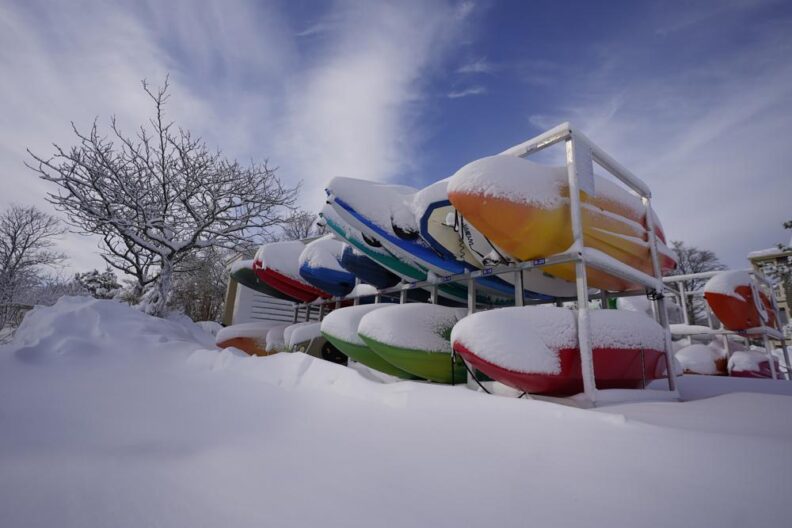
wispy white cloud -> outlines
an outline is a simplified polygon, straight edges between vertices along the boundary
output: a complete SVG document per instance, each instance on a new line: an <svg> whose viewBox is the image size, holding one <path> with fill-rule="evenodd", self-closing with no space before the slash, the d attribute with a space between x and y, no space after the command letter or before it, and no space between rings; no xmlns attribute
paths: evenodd
<svg viewBox="0 0 792 528"><path fill-rule="evenodd" d="M495 65L490 62L485 58L478 58L463 65L457 69L457 73L464 74L477 74L490 73L495 70Z"/></svg>
<svg viewBox="0 0 792 528"><path fill-rule="evenodd" d="M452 91L447 94L447 98L454 99L484 94L487 92L486 87L479 85L459 90Z"/></svg>
<svg viewBox="0 0 792 528"><path fill-rule="evenodd" d="M415 165L415 138L421 134L414 113L424 93L426 73L455 44L455 36L476 5L471 4L408 2L396 5L340 0L330 5L315 26L296 28L286 14L269 3L205 1L198 3L182 0L165 3L104 4L77 11L68 5L0 4L0 98L7 103L0 115L0 208L11 202L35 203L46 208L43 196L48 188L24 167L25 147L43 155L51 151L51 143L72 144L69 121L87 127L96 115L104 124L114 113L128 130L143 121L151 109L138 84L144 77L155 83L171 73L173 95L168 111L172 117L233 157L261 161L268 157L288 183L303 181L305 207L319 206L325 181L336 174L386 180ZM63 242L76 270L100 264L93 240L72 236ZM305 57L300 50L299 39L322 33L322 47Z"/></svg>
<svg viewBox="0 0 792 528"><path fill-rule="evenodd" d="M746 266L746 253L787 239L781 224L790 217L788 197L792 196L792 182L788 169L792 164L792 153L787 144L792 132L788 111L792 98L792 65L787 59L792 54L791 23L777 20L756 28L754 42L709 61L680 68L673 74L656 75L649 71L627 80L612 76L612 67L606 75L596 67L580 78L585 94L575 89L564 93L566 103L560 111L530 116L530 121L540 129L569 119L585 130L587 134L647 181L655 191L655 205L661 214L670 237L715 250L730 266Z"/></svg>

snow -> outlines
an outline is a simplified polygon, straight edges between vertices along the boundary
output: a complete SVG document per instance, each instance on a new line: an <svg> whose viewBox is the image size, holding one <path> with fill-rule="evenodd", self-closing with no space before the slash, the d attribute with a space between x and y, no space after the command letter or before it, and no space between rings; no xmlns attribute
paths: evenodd
<svg viewBox="0 0 792 528"><path fill-rule="evenodd" d="M556 374L560 373L561 365L557 350L567 348L577 348L576 315L571 309L538 306L505 308L475 313L466 317L455 326L451 334L451 342L460 344L486 361L516 372L526 372Z"/></svg>
<svg viewBox="0 0 792 528"><path fill-rule="evenodd" d="M445 178L426 187L415 194L412 201L411 206L414 216L415 214L416 222L420 220L428 206L434 203L448 200L448 194L447 189L450 178ZM453 225L453 219L449 225Z"/></svg>
<svg viewBox="0 0 792 528"><path fill-rule="evenodd" d="M714 293L733 297L742 301L748 301L744 297L735 291L738 286L748 286L752 283L752 279L748 271L742 270L732 270L720 272L708 280L704 287L704 293Z"/></svg>
<svg viewBox="0 0 792 528"><path fill-rule="evenodd" d="M245 269L252 269L254 259L241 259L235 261L230 264L229 269L229 273L232 274Z"/></svg>
<svg viewBox="0 0 792 528"><path fill-rule="evenodd" d="M473 314L466 317L455 326L451 335L452 344L458 342L486 361L516 372L559 374L561 369L558 351L562 349L578 349L577 313L565 308L533 306L497 309ZM642 349L664 350L664 335L662 327L652 320L638 313L621 310L594 310L589 312L590 340L592 348Z"/></svg>
<svg viewBox="0 0 792 528"><path fill-rule="evenodd" d="M792 398L758 392L792 390L792 383L686 375L678 380L682 395L742 391L695 401L624 404L591 411L541 401L492 396L464 388L414 382L379 383L353 370L298 353L261 357L243 356L233 349L217 350L202 329L185 321L154 319L113 301L64 300L49 308L36 308L23 323L11 344L0 348L0 526L85 528L158 526L319 527L600 526L788 526L789 475L792 470Z"/></svg>
<svg viewBox="0 0 792 528"><path fill-rule="evenodd" d="M760 371L760 363L764 362L768 362L768 356L764 350L751 349L751 350L734 351L729 359L728 366L729 372L735 371L739 372L744 371Z"/></svg>
<svg viewBox="0 0 792 528"><path fill-rule="evenodd" d="M672 336L696 336L717 334L717 331L707 326L699 325L676 324L669 325Z"/></svg>
<svg viewBox="0 0 792 528"><path fill-rule="evenodd" d="M312 322L292 329L287 342L287 347L292 350L296 345L310 341L321 336L320 330L321 326L321 322Z"/></svg>
<svg viewBox="0 0 792 528"><path fill-rule="evenodd" d="M305 244L299 241L282 241L262 245L259 249L255 258L261 261L264 268L269 268L303 284L309 284L299 275L299 259L301 254L305 248Z"/></svg>
<svg viewBox="0 0 792 528"><path fill-rule="evenodd" d="M386 184L364 180L341 177L335 177L328 183L327 188L331 195L340 198L350 205L360 214L387 231L392 231L392 225L396 225L406 229L417 231L417 223L414 217L411 204L417 189L407 186Z"/></svg>
<svg viewBox="0 0 792 528"><path fill-rule="evenodd" d="M259 340L263 343L266 339L267 333L278 323L270 321L256 321L254 322L244 323L228 326L222 329L216 334L215 341L217 344L236 338L251 338Z"/></svg>
<svg viewBox="0 0 792 528"><path fill-rule="evenodd" d="M358 333L377 341L396 347L434 352L451 352L451 346L448 335L455 323L466 314L466 310L446 307L437 305L418 303L392 305L365 315L360 321Z"/></svg>
<svg viewBox="0 0 792 528"><path fill-rule="evenodd" d="M346 238L365 246L369 251L385 255L390 255L383 247L374 247L366 243L363 239L361 232L355 228L351 226L338 215L331 205L325 204L320 213L322 217L344 230Z"/></svg>
<svg viewBox="0 0 792 528"><path fill-rule="evenodd" d="M346 244L334 238L333 235L326 235L305 245L304 249L299 256L298 263L299 267L306 265L313 269L322 268L329 269L348 273L339 263Z"/></svg>
<svg viewBox="0 0 792 528"><path fill-rule="evenodd" d="M267 352L274 352L285 348L284 333L285 329L290 325L282 324L271 327L267 333L265 341L266 344L265 348Z"/></svg>
<svg viewBox="0 0 792 528"><path fill-rule="evenodd" d="M358 329L361 319L367 314L375 310L390 306L385 304L370 304L368 305L362 305L346 307L334 310L324 318L322 322L321 331L340 340L356 345L365 346L365 344L358 335Z"/></svg>
<svg viewBox="0 0 792 528"><path fill-rule="evenodd" d="M619 309L643 313L654 319L654 314L651 302L644 294L634 296L617 298L617 306ZM669 321L673 325L677 323L681 323L684 319L681 306L669 300L665 303Z"/></svg>
<svg viewBox="0 0 792 528"><path fill-rule="evenodd" d="M195 323L213 337L216 336L219 331L224 327L219 323L215 321L200 321Z"/></svg>
<svg viewBox="0 0 792 528"><path fill-rule="evenodd" d="M697 374L710 375L718 374L718 370L715 362L723 357L723 351L704 344L692 344L681 349L676 352L675 356L682 366L685 371Z"/></svg>
<svg viewBox="0 0 792 528"><path fill-rule="evenodd" d="M285 344L287 348L291 348L291 343L292 333L298 329L304 326L309 326L314 324L314 322L306 321L308 322L301 322L292 324L287 326L284 330L283 335L283 339Z"/></svg>
<svg viewBox="0 0 792 528"><path fill-rule="evenodd" d="M377 288L369 284L362 283L358 283L347 296L346 298L352 298L366 296L370 296L377 295L378 291Z"/></svg>

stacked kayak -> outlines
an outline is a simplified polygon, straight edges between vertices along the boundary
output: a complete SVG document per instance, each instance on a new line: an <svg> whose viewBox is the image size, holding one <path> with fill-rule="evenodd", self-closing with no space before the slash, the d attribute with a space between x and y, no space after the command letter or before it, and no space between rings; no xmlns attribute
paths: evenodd
<svg viewBox="0 0 792 528"><path fill-rule="evenodd" d="M440 277L463 272L474 267L444 255L421 238L413 207L417 189L398 185L390 185L356 179L339 177L331 180L327 186L328 200L336 213L346 223L375 241L391 254L417 272L413 274L413 280L425 280L429 271ZM479 302L490 304L502 304L513 295L513 287L498 277L486 277L476 280L480 287ZM440 295L458 302L467 302L467 288L465 284L450 283L440 285L439 290Z"/></svg>
<svg viewBox="0 0 792 528"><path fill-rule="evenodd" d="M403 379L417 379L417 377L391 364L370 349L357 333L361 318L374 311L382 309L388 306L384 304L372 304L347 307L335 310L324 318L321 325L321 334L339 350L351 359L372 369Z"/></svg>
<svg viewBox="0 0 792 528"><path fill-rule="evenodd" d="M730 376L737 377L762 378L772 378L772 372L769 359L765 351L752 348L753 349L738 351L734 352L729 360L728 366ZM780 373L780 364L774 356L773 359L776 373Z"/></svg>
<svg viewBox="0 0 792 528"><path fill-rule="evenodd" d="M449 383L464 382L466 374L464 365L453 361L449 339L452 327L465 315L465 310L429 304L417 304L408 304L394 305L372 311L363 316L358 327L358 335L367 346L382 359L394 366L419 378L439 383Z"/></svg>
<svg viewBox="0 0 792 528"><path fill-rule="evenodd" d="M259 279L271 287L299 302L310 302L320 297L329 298L333 296L315 287L302 278L299 272L299 258L305 248L304 244L299 241L287 241L267 244L260 247L254 258L253 268Z"/></svg>
<svg viewBox="0 0 792 528"><path fill-rule="evenodd" d="M573 243L570 214L569 188L566 168L545 166L514 156L498 155L477 160L460 169L448 182L448 199L456 210L494 244L512 257L520 261L539 259L567 251ZM653 275L649 245L646 212L640 199L608 180L595 176L595 196L581 191L581 211L585 245L647 274ZM599 270L588 267L588 277L590 286L615 291L638 289L638 285ZM667 247L659 220L652 211L652 221L658 241L658 254L663 272L674 270L676 264L671 250ZM575 279L574 263L547 266L544 271L557 278L571 281Z"/></svg>
<svg viewBox="0 0 792 528"><path fill-rule="evenodd" d="M335 297L343 297L349 294L355 286L356 277L341 265L341 258L344 251L348 246L332 237L332 235L328 235L306 244L298 259L299 269L299 275L312 286Z"/></svg>
<svg viewBox="0 0 792 528"><path fill-rule="evenodd" d="M493 379L524 392L556 396L568 396L582 392L583 388L578 340L576 312L565 308L547 307L514 307L481 312L468 316L455 326L451 335L453 349L476 368ZM637 388L664 375L666 369L664 329L654 321L638 313L618 310L592 310L590 314L590 334L597 387L602 389L619 388Z"/></svg>
<svg viewBox="0 0 792 528"><path fill-rule="evenodd" d="M257 292L277 298L290 301L294 300L292 297L283 293L279 290L274 288L259 278L253 269L254 260L244 260L235 262L231 267L230 276L240 284Z"/></svg>
<svg viewBox="0 0 792 528"><path fill-rule="evenodd" d="M379 265L360 251L348 245L345 245L340 261L341 266L357 277L360 281L373 286L379 289L384 289L392 287L396 285L400 282L400 278L386 269Z"/></svg>
<svg viewBox="0 0 792 528"><path fill-rule="evenodd" d="M256 321L258 322L244 323L228 326L221 329L217 334L215 338L216 345L221 348L226 348L233 347L241 350L250 355L261 356L269 355L275 351L268 350L267 343L267 338L269 331L276 327L283 326L279 323L270 321Z"/></svg>
<svg viewBox="0 0 792 528"><path fill-rule="evenodd" d="M740 331L763 326L776 328L776 319L775 312L772 302L766 294L759 289L748 272L739 270L721 272L711 278L704 286L704 296L711 310L726 328L733 331Z"/></svg>

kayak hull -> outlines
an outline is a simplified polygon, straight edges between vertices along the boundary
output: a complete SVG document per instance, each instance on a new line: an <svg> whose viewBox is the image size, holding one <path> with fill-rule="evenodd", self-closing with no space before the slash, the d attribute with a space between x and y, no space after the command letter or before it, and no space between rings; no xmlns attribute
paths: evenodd
<svg viewBox="0 0 792 528"><path fill-rule="evenodd" d="M361 338L370 349L390 364L419 378L433 382L447 384L464 383L466 379L466 371L464 365L459 362L452 366L452 357L450 353L412 349L397 347L383 343L361 334Z"/></svg>
<svg viewBox="0 0 792 528"><path fill-rule="evenodd" d="M337 338L327 333L323 333L324 337L341 352L351 359L372 369L389 375L403 379L418 379L417 377L405 371L394 366L375 353L367 346L355 344Z"/></svg>
<svg viewBox="0 0 792 528"><path fill-rule="evenodd" d="M292 297L295 301L302 302L310 302L320 297L326 298L330 298L331 295L314 287L291 278L272 269L261 267L261 262L254 262L254 270L258 278L265 283L286 295Z"/></svg>
<svg viewBox="0 0 792 528"><path fill-rule="evenodd" d="M314 287L335 297L344 297L352 291L355 285L356 280L354 275L350 272L327 268L319 267L311 267L304 264L299 269L300 276Z"/></svg>
<svg viewBox="0 0 792 528"><path fill-rule="evenodd" d="M292 297L271 286L260 279L252 268L242 268L231 273L231 277L240 284L257 292L276 298L289 301L293 301L296 300Z"/></svg>
<svg viewBox="0 0 792 528"><path fill-rule="evenodd" d="M370 284L379 289L384 289L392 287L399 283L400 278L396 275L387 270L367 256L354 251L351 247L347 247L342 254L340 264L364 283Z"/></svg>
<svg viewBox="0 0 792 528"><path fill-rule="evenodd" d="M480 357L457 341L454 345L454 350L475 368L495 380L527 393L554 396L569 396L583 392L582 374L579 350L567 348L558 351L561 368L559 374L535 373L526 373L509 370ZM651 381L665 376L665 352L658 350L595 348L593 352L594 370L597 388L602 389L631 389L642 388Z"/></svg>
<svg viewBox="0 0 792 528"><path fill-rule="evenodd" d="M216 343L219 348L225 348L234 347L252 356L267 356L278 352L274 351L270 352L266 350L266 345L264 340L251 337L236 337Z"/></svg>
<svg viewBox="0 0 792 528"><path fill-rule="evenodd" d="M705 291L704 296L710 308L715 315L725 328L734 331L739 331L763 326L760 315L753 300L750 285L741 285L734 290L741 298L729 295ZM760 292L761 301L765 306L769 319L767 326L775 327L775 314L771 303L764 292Z"/></svg>

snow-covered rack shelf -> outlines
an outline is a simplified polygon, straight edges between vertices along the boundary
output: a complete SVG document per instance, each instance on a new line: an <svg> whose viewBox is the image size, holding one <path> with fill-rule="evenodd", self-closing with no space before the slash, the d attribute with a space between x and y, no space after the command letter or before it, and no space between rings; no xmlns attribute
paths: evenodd
<svg viewBox="0 0 792 528"><path fill-rule="evenodd" d="M727 354L730 358L732 353L728 337L732 336L748 340L761 338L769 364L773 380L779 378L774 359L774 343L779 343L784 360L785 378L792 381L792 369L785 335L776 328L765 326L739 331L733 331L722 328L716 328L715 318L706 302L704 303L709 326L698 329L689 322L688 303L690 297L703 297L703 290L688 291L685 286L685 282L693 280L705 280L717 275L719 271L706 272L682 275L667 276L662 279L665 286L665 291L676 297L679 301L684 321L684 325L691 328L673 332L677 335L691 336L712 335L723 336ZM765 276L755 270L746 270L763 286L772 290L772 286ZM776 320L780 320L780 312L771 294Z"/></svg>
<svg viewBox="0 0 792 528"><path fill-rule="evenodd" d="M470 314L478 309L475 278L495 275L514 274L515 306L545 303L549 301L526 301L522 294L524 290L522 270L540 268L561 263L575 263L576 297L559 298L549 302L577 301L578 341L580 350L584 395L589 404L595 405L598 399L589 331L589 287L586 268L590 267L641 286L643 290L619 293L614 296L647 295L652 299L654 313L658 322L665 330L665 355L667 367L674 364L667 311L662 293L664 289L651 207L651 191L647 185L569 123L564 123L533 138L500 153L525 158L554 145L563 144L569 185L570 211L573 243L565 252L529 261L492 267L448 276L429 276L425 281L405 282L392 288L377 291L375 303L383 296L398 296L402 303L406 302L408 290L416 288L430 289L430 302L436 303L438 298L438 285L453 282L466 283L468 288L468 310ZM653 274L649 275L625 264L595 249L586 247L583 233L580 191L595 195L594 180L594 163L640 197L646 213L648 238ZM679 398L674 368L666 368L669 393L662 398ZM318 306L321 318L326 305L341 303L340 299L314 301L307 306ZM614 293L602 291L601 298L603 303ZM637 398L644 399L645 395L635 394Z"/></svg>

